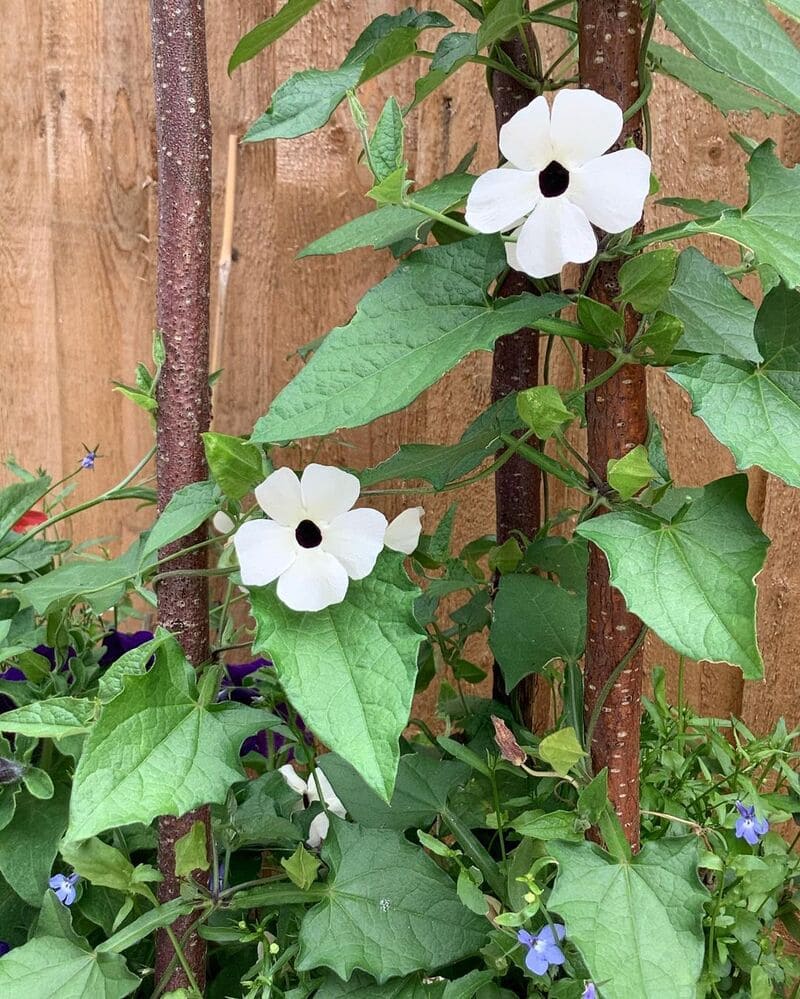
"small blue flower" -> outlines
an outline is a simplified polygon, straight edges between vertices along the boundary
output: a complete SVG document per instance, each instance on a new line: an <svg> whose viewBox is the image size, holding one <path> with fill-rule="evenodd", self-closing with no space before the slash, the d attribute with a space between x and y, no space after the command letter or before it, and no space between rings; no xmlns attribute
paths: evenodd
<svg viewBox="0 0 800 999"><path fill-rule="evenodd" d="M769 829L768 820L756 818L754 806L745 806L742 802L737 800L735 804L740 816L735 822L735 834L737 838L743 839L751 846L756 846Z"/></svg>
<svg viewBox="0 0 800 999"><path fill-rule="evenodd" d="M6 955L12 948L10 944L5 941L0 940L0 957Z"/></svg>
<svg viewBox="0 0 800 999"><path fill-rule="evenodd" d="M591 982L587 982L583 993L582 994L581 999L597 999L597 993L595 985Z"/></svg>
<svg viewBox="0 0 800 999"><path fill-rule="evenodd" d="M535 936L524 930L519 930L517 936L520 943L529 950L525 958L526 967L534 974L543 976L551 965L562 965L565 961L565 957L559 945L560 941L564 939L566 931L563 925L556 924L552 927L548 925L544 926Z"/></svg>
<svg viewBox="0 0 800 999"><path fill-rule="evenodd" d="M66 906L70 906L75 902L77 894L75 886L79 879L79 875L76 872L68 876L61 874L56 874L49 879L49 886L54 892L57 898Z"/></svg>
<svg viewBox="0 0 800 999"><path fill-rule="evenodd" d="M81 468L87 470L94 470L95 462L99 456L97 445L94 449L90 449L84 444L83 446L86 453L81 460L80 465Z"/></svg>

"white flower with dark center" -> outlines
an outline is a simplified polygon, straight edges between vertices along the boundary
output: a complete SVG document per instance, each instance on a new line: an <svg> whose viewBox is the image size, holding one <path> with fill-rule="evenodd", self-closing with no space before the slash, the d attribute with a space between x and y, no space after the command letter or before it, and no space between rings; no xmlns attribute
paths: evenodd
<svg viewBox="0 0 800 999"><path fill-rule="evenodd" d="M384 545L388 521L381 512L367 508L351 509L359 498L360 484L356 477L335 467L309 464L299 479L293 470L284 467L277 470L255 489L256 501L270 519L247 521L233 535L244 586L264 586L277 579L277 597L295 611L318 611L344 600L350 579L361 580L371 572Z"/></svg>
<svg viewBox="0 0 800 999"><path fill-rule="evenodd" d="M295 811L300 811L319 800L318 782L328 812L342 818L346 818L346 810L324 773L317 767L315 780L313 774L307 782L295 771L291 764L285 764L278 769L289 787L301 796L304 801L298 802ZM329 815L324 811L314 817L309 827L308 837L306 842L309 847L315 849L321 845L329 830Z"/></svg>
<svg viewBox="0 0 800 999"><path fill-rule="evenodd" d="M518 242L505 244L510 265L538 279L558 274L566 263L585 263L595 256L598 244L592 225L610 233L621 233L639 222L649 190L651 165L649 157L639 149L627 148L604 155L622 133L623 117L619 105L590 90L559 90L551 109L542 95L514 115L500 130L499 147L508 164L483 174L475 181L467 201L466 221L482 233L497 233L514 229Z"/></svg>

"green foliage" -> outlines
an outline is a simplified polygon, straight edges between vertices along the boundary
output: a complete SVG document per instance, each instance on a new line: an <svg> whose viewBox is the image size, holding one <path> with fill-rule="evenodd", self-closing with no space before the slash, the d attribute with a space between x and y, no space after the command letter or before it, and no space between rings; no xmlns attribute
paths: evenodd
<svg viewBox="0 0 800 999"><path fill-rule="evenodd" d="M237 67L253 58L288 31L316 6L319 0L288 0L275 15L262 22L240 39L235 48L228 65L228 73L231 74Z"/></svg>
<svg viewBox="0 0 800 999"><path fill-rule="evenodd" d="M0 490L0 540L0 555L8 542L15 543L19 540L18 534L13 533L9 534L11 527L47 493L51 484L50 476L42 475L30 480L14 483Z"/></svg>
<svg viewBox="0 0 800 999"><path fill-rule="evenodd" d="M309 362L276 398L266 416L258 419L251 439L258 442L275 442L325 434L340 428L355 427L406 405L471 352L490 349L496 338L559 310L567 303L560 295L526 295L495 301L487 300L486 289L506 264L501 242L495 237L479 236L454 244L417 251L363 298L351 323L330 332Z"/></svg>
<svg viewBox="0 0 800 999"><path fill-rule="evenodd" d="M240 500L256 486L265 476L264 461L259 448L238 437L214 432L207 432L202 435L206 457L212 477L226 496L234 500Z"/></svg>
<svg viewBox="0 0 800 999"><path fill-rule="evenodd" d="M41 906L51 868L57 854L59 844L67 824L67 814L69 797L68 790L63 784L58 784L53 797L48 800L41 800L26 794L18 794L13 819L0 830L0 872L5 880L26 903L37 908Z"/></svg>
<svg viewBox="0 0 800 999"><path fill-rule="evenodd" d="M325 899L307 913L301 924L299 968L304 971L326 965L344 980L358 967L370 973L380 982L418 970L432 970L457 961L482 944L486 933L486 920L469 912L459 900L448 876L419 850L393 831L363 829L334 818L322 857L332 870Z"/></svg>
<svg viewBox="0 0 800 999"><path fill-rule="evenodd" d="M114 826L137 822L148 823L161 814L180 815L207 802L223 801L230 785L243 777L237 754L243 738L257 730L263 721L260 711L230 702L208 705L199 702L191 669L174 638L156 649L156 664L145 675L125 677L123 692L104 706L88 738L75 773L70 809L69 839L85 839Z"/></svg>
<svg viewBox="0 0 800 999"><path fill-rule="evenodd" d="M619 273L620 293L617 300L628 303L639 313L650 313L659 308L674 279L677 263L677 253L673 248L651 251L631 259L622 266Z"/></svg>
<svg viewBox="0 0 800 999"><path fill-rule="evenodd" d="M768 541L746 511L747 478L733 475L697 490L677 490L653 511L630 506L580 524L577 533L601 547L609 561L612 582L624 595L629 608L673 648L692 659L727 662L740 667L747 678L760 678L764 669L755 637L755 577L763 567Z"/></svg>
<svg viewBox="0 0 800 999"><path fill-rule="evenodd" d="M675 33L693 54L709 67L778 101L794 111L800 111L800 55L791 40L758 0L747 0L737 5L735 17L730 16L729 0L662 0L657 8L668 28Z"/></svg>
<svg viewBox="0 0 800 999"><path fill-rule="evenodd" d="M565 776L579 760L585 756L585 752L572 728L563 728L545 737L540 743L537 749L537 755L554 769L559 775Z"/></svg>
<svg viewBox="0 0 800 999"><path fill-rule="evenodd" d="M175 842L175 872L178 877L187 877L197 870L207 871L210 866L207 850L207 835L205 825L199 821L195 821L187 833Z"/></svg>
<svg viewBox="0 0 800 999"><path fill-rule="evenodd" d="M255 588L250 591L251 608L258 628L254 650L266 653L275 663L278 675L289 699L317 736L330 748L345 758L383 799L391 800L399 758L398 740L408 718L414 689L417 650L424 637L413 616L413 604L420 591L407 580L401 557L388 553L381 556L373 573L361 581L351 581L345 601L314 614L313 628L309 628L309 615L287 609L270 588Z"/></svg>
<svg viewBox="0 0 800 999"><path fill-rule="evenodd" d="M517 394L517 411L522 421L540 440L546 440L559 433L577 416L565 406L560 393L556 387L551 385L543 385L523 390Z"/></svg>
<svg viewBox="0 0 800 999"><path fill-rule="evenodd" d="M57 995L63 999L120 999L131 994L138 986L140 980L127 969L124 959L118 954L92 951L86 944L54 936L37 936L22 947L16 948L0 961L0 988L9 996L45 997Z"/></svg>
<svg viewBox="0 0 800 999"><path fill-rule="evenodd" d="M215 497L216 489L213 482L206 481L193 483L182 488L173 495L159 517L143 545L140 554L140 564L145 567L159 550L189 534L208 520L218 507L218 503Z"/></svg>
<svg viewBox="0 0 800 999"><path fill-rule="evenodd" d="M381 182L401 169L404 163L404 122L400 107L395 97L390 97L384 106L368 146L368 162L377 182Z"/></svg>
<svg viewBox="0 0 800 999"><path fill-rule="evenodd" d="M570 938L577 945L594 981L601 983L607 999L694 999L703 959L702 912L706 895L697 878L698 855L696 838L686 837L645 844L640 854L627 863L617 863L592 844L551 843L550 849L559 864L559 873L548 905L565 920Z"/></svg>
<svg viewBox="0 0 800 999"><path fill-rule="evenodd" d="M607 475L609 484L619 494L622 499L631 499L653 480L658 474L649 462L647 450L643 445L638 445L619 459L610 459L608 463Z"/></svg>
<svg viewBox="0 0 800 999"><path fill-rule="evenodd" d="M702 418L714 435L732 451L738 468L743 469L757 465L778 476L791 485L800 486L800 346L797 339L797 331L800 320L800 294L780 286L768 295L759 311L755 324L755 342L764 363L722 356L704 356L691 363L679 365L670 372L671 376L690 393L693 404L693 412Z"/></svg>

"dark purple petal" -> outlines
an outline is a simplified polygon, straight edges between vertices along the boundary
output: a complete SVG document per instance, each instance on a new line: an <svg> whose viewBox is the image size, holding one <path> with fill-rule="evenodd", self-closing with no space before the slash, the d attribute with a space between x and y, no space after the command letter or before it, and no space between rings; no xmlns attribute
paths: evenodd
<svg viewBox="0 0 800 999"><path fill-rule="evenodd" d="M250 662L239 664L226 664L226 671L227 675L223 683L230 683L237 686L241 685L245 678L262 668L268 667L272 667L272 662L261 657Z"/></svg>
<svg viewBox="0 0 800 999"><path fill-rule="evenodd" d="M66 670L69 660L77 654L75 648L71 646L68 648L61 664L56 664L56 650L51 647L44 645L38 645L32 650L36 653L40 655L49 661L52 669Z"/></svg>
<svg viewBox="0 0 800 999"><path fill-rule="evenodd" d="M741 801L737 800L735 805L740 815L743 819L753 819L755 811L754 807L745 806Z"/></svg>
<svg viewBox="0 0 800 999"><path fill-rule="evenodd" d="M0 940L0 957L1 957L8 953L12 948L10 944L5 941Z"/></svg>
<svg viewBox="0 0 800 999"><path fill-rule="evenodd" d="M17 682L20 681L24 681L27 679L23 671L15 667L10 667L0 673L0 679Z"/></svg>
<svg viewBox="0 0 800 999"><path fill-rule="evenodd" d="M152 640L154 636L152 632L146 630L142 630L131 633L126 633L113 629L103 639L105 651L99 662L99 666L106 667L117 661L124 654Z"/></svg>

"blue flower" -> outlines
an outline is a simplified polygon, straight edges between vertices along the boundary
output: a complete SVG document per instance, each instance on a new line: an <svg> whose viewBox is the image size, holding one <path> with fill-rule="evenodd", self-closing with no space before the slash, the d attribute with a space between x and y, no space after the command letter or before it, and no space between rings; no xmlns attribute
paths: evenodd
<svg viewBox="0 0 800 999"><path fill-rule="evenodd" d="M524 930L519 930L517 936L520 943L529 949L525 961L526 967L534 974L543 976L551 965L561 965L566 961L559 944L565 937L565 929L563 925L556 924L552 927L548 925L544 926L535 936Z"/></svg>
<svg viewBox="0 0 800 999"><path fill-rule="evenodd" d="M742 802L737 800L735 804L740 816L735 822L735 834L737 838L743 839L751 846L756 846L769 829L768 820L756 818L754 806L745 806Z"/></svg>
<svg viewBox="0 0 800 999"><path fill-rule="evenodd" d="M49 886L54 892L57 898L66 906L70 906L75 902L77 894L75 886L79 879L79 875L76 872L68 876L61 874L56 874L49 879Z"/></svg>
<svg viewBox="0 0 800 999"><path fill-rule="evenodd" d="M591 982L587 982L583 993L582 994L581 999L597 999L597 993L595 985Z"/></svg>
<svg viewBox="0 0 800 999"><path fill-rule="evenodd" d="M10 944L5 941L0 940L0 957L1 957L8 953L12 948Z"/></svg>
<svg viewBox="0 0 800 999"><path fill-rule="evenodd" d="M94 449L90 450L84 443L83 445L84 449L86 452L80 463L80 468L87 470L93 470L95 465L95 461L99 457L97 445Z"/></svg>

